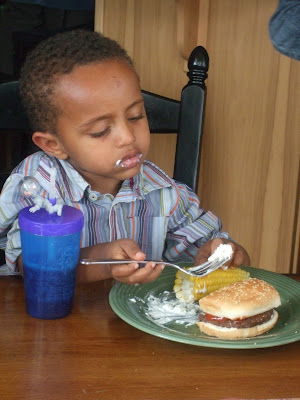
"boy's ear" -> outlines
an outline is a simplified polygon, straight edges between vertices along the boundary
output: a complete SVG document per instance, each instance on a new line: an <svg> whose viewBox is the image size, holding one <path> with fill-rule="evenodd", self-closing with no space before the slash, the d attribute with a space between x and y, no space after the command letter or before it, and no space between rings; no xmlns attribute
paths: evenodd
<svg viewBox="0 0 300 400"><path fill-rule="evenodd" d="M46 153L59 159L67 159L68 157L67 153L65 152L63 147L58 137L55 135L51 133L47 132L36 132L32 135L32 139L35 144L39 147Z"/></svg>

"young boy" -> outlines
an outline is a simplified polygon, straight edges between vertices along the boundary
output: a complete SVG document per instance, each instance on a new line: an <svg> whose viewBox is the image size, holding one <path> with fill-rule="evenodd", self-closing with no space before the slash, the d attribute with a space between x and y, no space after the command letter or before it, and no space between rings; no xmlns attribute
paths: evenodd
<svg viewBox="0 0 300 400"><path fill-rule="evenodd" d="M162 259L169 261L187 260L199 263L204 262L221 242L231 242L234 252L230 265L249 264L249 258L245 250L239 245L230 241L228 234L221 231L221 222L215 215L200 208L197 196L185 185L175 182L156 166L145 160L149 149L150 135L138 76L128 55L116 42L97 33L78 30L56 35L39 44L27 58L22 71L20 81L20 92L33 129L33 142L43 150L28 157L16 167L5 185L0 198L0 227L7 237L6 250L6 261L12 272L22 270L21 249L18 222L18 212L33 202L22 197L19 190L19 185L24 176L36 177L42 188L40 195L48 198L50 168L55 167L57 171L56 180L57 198L64 204L79 208L84 214L85 224L82 235L81 258L107 258L143 260ZM110 266L78 266L78 281L85 282L112 277L126 283L144 283L156 279L162 271L162 266L150 261L144 268L138 269L138 263Z"/></svg>

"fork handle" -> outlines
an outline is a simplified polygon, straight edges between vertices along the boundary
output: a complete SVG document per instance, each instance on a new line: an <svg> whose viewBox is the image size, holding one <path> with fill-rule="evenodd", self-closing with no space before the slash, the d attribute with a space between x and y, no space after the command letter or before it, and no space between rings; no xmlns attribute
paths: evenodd
<svg viewBox="0 0 300 400"><path fill-rule="evenodd" d="M81 258L80 263L86 265L106 264L127 264L132 263L145 264L149 262L150 260L139 261L135 260L127 259L123 260L109 259L82 259ZM157 264L165 264L163 263L165 262L161 261L151 260L154 262Z"/></svg>

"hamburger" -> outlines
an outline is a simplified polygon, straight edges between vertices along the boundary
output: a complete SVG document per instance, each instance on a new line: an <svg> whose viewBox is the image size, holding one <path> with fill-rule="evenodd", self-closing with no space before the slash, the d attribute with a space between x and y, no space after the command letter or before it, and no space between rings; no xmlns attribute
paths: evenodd
<svg viewBox="0 0 300 400"><path fill-rule="evenodd" d="M201 331L211 336L215 336L222 339L227 339L231 340L244 338L248 338L260 335L274 327L278 318L278 312L273 309L281 305L281 301L278 291L272 286L265 281L254 278L250 278L243 281L236 282L220 289L199 300L200 309L204 313L200 313L198 325Z"/></svg>

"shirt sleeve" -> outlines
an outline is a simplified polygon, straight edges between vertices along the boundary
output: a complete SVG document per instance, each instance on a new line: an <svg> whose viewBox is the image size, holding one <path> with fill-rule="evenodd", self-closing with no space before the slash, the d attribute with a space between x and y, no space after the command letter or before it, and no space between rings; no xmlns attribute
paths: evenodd
<svg viewBox="0 0 300 400"><path fill-rule="evenodd" d="M169 261L183 260L194 261L199 247L209 240L216 238L229 238L229 234L225 231L222 231L222 224L220 219L210 211L205 211L201 209L199 199L193 191L185 185L177 183L175 188L177 191L177 199L170 214L168 225L165 249L164 254L164 258Z"/></svg>
<svg viewBox="0 0 300 400"><path fill-rule="evenodd" d="M18 173L13 173L7 180L3 188L0 198L0 243L1 249L5 249L6 264L12 274L19 272L16 263L17 259L21 253L20 235L18 221L18 215L21 209L32 204L29 200L20 195L20 183L23 178L23 175Z"/></svg>

